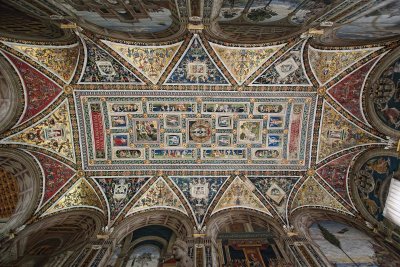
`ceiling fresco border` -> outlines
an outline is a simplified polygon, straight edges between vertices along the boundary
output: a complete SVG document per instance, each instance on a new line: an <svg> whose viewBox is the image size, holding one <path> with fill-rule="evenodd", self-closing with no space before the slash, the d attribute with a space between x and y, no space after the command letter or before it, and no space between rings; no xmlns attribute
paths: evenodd
<svg viewBox="0 0 400 267"><path fill-rule="evenodd" d="M287 197L288 198L287 201L285 211L285 220L287 225L290 225L290 219L291 211L290 207L292 207L296 194L299 190L300 189L302 184L306 181L310 174L312 175L313 174L313 170L311 169L306 172L306 173L299 177L290 191Z"/></svg>
<svg viewBox="0 0 400 267"><path fill-rule="evenodd" d="M382 148L385 144L384 143L375 145L372 144L365 146L351 147L351 148L340 151L320 161L315 166L317 169L325 165L330 162L343 156L344 155L351 153L357 152L361 152L369 148Z"/></svg>

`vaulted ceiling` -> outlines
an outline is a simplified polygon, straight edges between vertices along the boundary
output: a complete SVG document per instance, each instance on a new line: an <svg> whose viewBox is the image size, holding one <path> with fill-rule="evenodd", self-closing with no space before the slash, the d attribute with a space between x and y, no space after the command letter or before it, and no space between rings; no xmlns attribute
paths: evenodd
<svg viewBox="0 0 400 267"><path fill-rule="evenodd" d="M30 222L67 210L84 208L97 210L102 213L109 226L117 225L127 216L149 209L171 209L186 215L199 230L205 225L212 215L227 209L240 208L255 210L283 224L290 224L291 214L298 210L313 207L356 217L360 215L360 203L366 202L381 206L363 185L378 173L397 174L399 163L391 144L398 141L400 134L398 26L398 2L388 1L377 5L372 1L279 1L135 1L105 0L55 1L58 5L42 0L35 0L25 7L11 0L17 10L33 13L42 6L47 6L35 15L38 20L51 17L53 23L74 27L69 37L57 42L25 40L20 36L13 38L8 32L1 37L0 52L19 81L15 86L23 97L14 126L1 134L1 147L23 151L35 160L42 174L42 183L36 211ZM364 209L380 221L381 211ZM363 170L365 176L354 179L358 170ZM361 32L355 28L368 24Z"/></svg>

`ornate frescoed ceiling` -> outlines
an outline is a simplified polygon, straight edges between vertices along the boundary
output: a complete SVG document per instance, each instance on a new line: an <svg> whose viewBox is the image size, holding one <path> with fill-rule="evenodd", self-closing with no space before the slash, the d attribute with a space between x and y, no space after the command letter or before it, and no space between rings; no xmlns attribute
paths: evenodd
<svg viewBox="0 0 400 267"><path fill-rule="evenodd" d="M332 18L342 12L350 16L349 7L355 8L357 1L242 1L219 1L219 12L211 11L209 2L205 0L201 14L212 21L198 26L191 17L189 30L177 23L188 10L180 8L187 1L129 1L132 8L126 8L121 1L82 1L58 1L64 22L83 22L73 29L76 38L63 43L24 41L17 38L0 37L0 52L2 59L8 62L19 81L21 113L12 128L0 134L0 147L25 153L34 160L42 175L40 193L30 223L70 210L95 210L101 212L108 227L116 226L128 217L150 210L170 210L186 216L199 232L214 215L229 210L250 210L264 215L289 228L293 214L302 209L312 208L334 212L354 218L360 218L359 203L367 207L369 214L378 220L382 220L381 195L366 186L373 181L384 181L383 174L398 172L398 161L392 153L378 153L372 158L373 151L392 150L400 135L399 66L398 40L387 39L374 42L342 46L322 45L323 34L314 34L308 29ZM248 42L259 27L270 30L273 34L262 32L253 43ZM154 41L161 33L169 37ZM355 169L361 173L355 180ZM232 38L244 37L235 43Z"/></svg>
<svg viewBox="0 0 400 267"><path fill-rule="evenodd" d="M25 108L17 125L2 135L1 145L24 150L35 158L43 173L43 188L37 218L68 209L89 208L100 210L108 220L110 226L119 222L125 217L147 209L174 209L190 217L199 229L211 215L225 209L240 208L257 210L286 224L292 211L306 207L318 207L352 215L357 213L349 190L348 175L349 165L363 150L388 146L387 137L375 129L367 118L365 103L361 99L368 74L391 49L393 44L389 42L366 46L328 48L312 45L309 39L296 39L260 46L237 46L208 39L204 34L189 34L182 41L161 45L144 45L97 39L79 32L79 42L64 46L3 41L1 45L2 54L12 65L19 76L25 97ZM399 123L382 111L376 115L390 121L381 121L396 130ZM380 98L374 108L392 104L396 100ZM381 79L387 79L388 72L384 72ZM44 87L47 94L43 101Z"/></svg>

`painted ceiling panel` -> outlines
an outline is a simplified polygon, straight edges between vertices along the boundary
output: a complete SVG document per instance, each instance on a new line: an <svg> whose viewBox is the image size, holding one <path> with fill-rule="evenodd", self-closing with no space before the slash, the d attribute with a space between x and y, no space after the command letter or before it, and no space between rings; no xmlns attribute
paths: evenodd
<svg viewBox="0 0 400 267"><path fill-rule="evenodd" d="M129 45L103 40L103 42L113 50L115 51L154 84L156 84L159 80L162 75L173 59L178 50L182 44L182 42L170 45L160 46L145 46Z"/></svg>
<svg viewBox="0 0 400 267"><path fill-rule="evenodd" d="M24 148L34 155L43 167L44 177L44 200L39 211L42 216L67 209L92 208L102 211L110 226L137 212L159 209L168 209L178 211L188 217L200 229L214 213L233 208L260 211L284 223L293 210L305 207L320 207L350 214L354 212L348 190L348 173L350 161L367 147L384 146L388 143L366 120L361 103L369 72L389 49L382 45L331 50L315 48L308 45L307 38L292 40L289 47L274 43L261 46L245 46L217 43L200 33L186 36L184 41L167 44L128 43L83 37L84 59L79 60L81 74L74 75L80 46L21 45L9 42L1 49L14 54L9 56L13 61L25 64L32 70L29 75L48 80L43 86L36 83L25 83L28 100L33 101L29 91L38 92L52 81L35 69L44 69L65 81L75 76L71 84L58 91L60 95L44 94L43 106L24 123L5 133L0 144ZM57 62L66 57L67 68L61 70ZM66 174L59 179L61 170ZM311 171L318 172L309 177Z"/></svg>
<svg viewBox="0 0 400 267"><path fill-rule="evenodd" d="M222 169L229 170L233 167L262 169L266 167L277 170L306 170L310 160L306 155L310 152L311 132L316 95L312 93L297 93L266 94L250 94L246 97L237 93L226 93L224 97L213 94L202 94L202 97L186 93L178 93L170 94L159 91L149 95L144 91L127 92L115 91L91 91L75 90L75 97L77 108L78 124L82 139L82 147L81 151L85 170L128 170L140 166L145 169L174 169L174 164L179 164L181 169Z"/></svg>
<svg viewBox="0 0 400 267"><path fill-rule="evenodd" d="M31 119L40 113L57 99L61 95L62 91L61 87L31 66L11 54L5 53L6 56L16 69L23 83L25 94L25 108L24 112L19 121L17 125L21 124ZM46 94L43 94L42 90L46 92Z"/></svg>
<svg viewBox="0 0 400 267"><path fill-rule="evenodd" d="M3 143L21 144L47 150L51 152L59 155L75 163L75 157L73 133L72 132L68 101L66 99L54 109L54 110L39 121L25 129L0 141Z"/></svg>
<svg viewBox="0 0 400 267"><path fill-rule="evenodd" d="M3 42L8 46L27 56L54 74L66 83L70 82L75 72L78 62L80 50L79 44L75 44L66 46L47 46L29 45L7 42Z"/></svg>

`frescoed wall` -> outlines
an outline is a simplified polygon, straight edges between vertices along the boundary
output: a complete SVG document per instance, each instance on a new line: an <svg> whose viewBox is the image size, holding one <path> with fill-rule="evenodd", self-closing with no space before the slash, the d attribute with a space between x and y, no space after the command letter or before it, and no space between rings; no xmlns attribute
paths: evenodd
<svg viewBox="0 0 400 267"><path fill-rule="evenodd" d="M339 28L336 33L337 37L345 39L362 40L371 40L373 39L391 37L400 34L400 2L396 0L387 0L385 1L375 1L376 3L369 9L365 12L355 12L350 19L351 22Z"/></svg>
<svg viewBox="0 0 400 267"><path fill-rule="evenodd" d="M103 0L90 1L73 1L67 0L61 5L79 18L98 26L111 30L136 33L145 32L158 32L167 29L172 23L172 13L169 5L169 1L162 0L154 1L138 1L128 0L122 5L120 1L112 0L107 1Z"/></svg>
<svg viewBox="0 0 400 267"><path fill-rule="evenodd" d="M307 22L316 15L322 12L332 1L330 0L323 1L305 0L307 1L299 0L272 0L268 1L262 0L241 0L237 1L231 0L224 0L219 16L219 21L223 22L232 21L239 18L251 23L269 23L286 19L291 23L300 25Z"/></svg>
<svg viewBox="0 0 400 267"><path fill-rule="evenodd" d="M347 225L331 221L321 221L313 224L309 229L310 234L312 239L327 258L334 266L341 267L359 266L362 267L378 267L376 256L374 248L374 241L368 236L354 228Z"/></svg>

